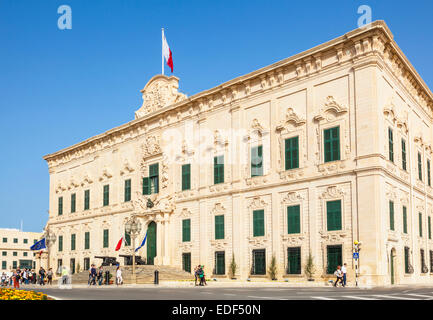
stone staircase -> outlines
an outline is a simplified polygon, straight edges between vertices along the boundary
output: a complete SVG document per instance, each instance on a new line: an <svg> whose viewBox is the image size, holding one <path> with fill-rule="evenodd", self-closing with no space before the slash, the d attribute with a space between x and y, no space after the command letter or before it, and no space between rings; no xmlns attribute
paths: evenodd
<svg viewBox="0 0 433 320"><path fill-rule="evenodd" d="M136 279L136 284L143 284L154 283L154 271L157 270L159 271L159 281L170 280L193 280L194 276L193 275L175 267L167 266L145 265L140 265L135 267ZM72 276L72 284L88 284L89 271L82 271L84 272L77 273ZM125 284L133 283L132 278L132 266L121 266L123 280ZM112 276L111 280L115 281L116 269L118 268L115 266L107 266L103 268L105 278L105 271L109 271Z"/></svg>

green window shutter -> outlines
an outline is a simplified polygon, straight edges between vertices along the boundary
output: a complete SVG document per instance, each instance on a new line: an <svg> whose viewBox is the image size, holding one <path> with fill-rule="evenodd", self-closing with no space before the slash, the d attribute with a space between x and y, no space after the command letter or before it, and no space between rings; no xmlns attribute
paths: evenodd
<svg viewBox="0 0 433 320"><path fill-rule="evenodd" d="M403 206L403 231L406 235L407 233L407 210L406 206Z"/></svg>
<svg viewBox="0 0 433 320"><path fill-rule="evenodd" d="M214 157L214 184L223 183L224 181L224 156L216 156L218 157Z"/></svg>
<svg viewBox="0 0 433 320"><path fill-rule="evenodd" d="M63 213L63 197L59 197L58 200L58 215L62 215Z"/></svg>
<svg viewBox="0 0 433 320"><path fill-rule="evenodd" d="M406 142L403 138L401 141L402 147L402 166L403 170L407 171L406 154Z"/></svg>
<svg viewBox="0 0 433 320"><path fill-rule="evenodd" d="M285 170L291 170L289 169L299 168L299 136L288 139L285 140Z"/></svg>
<svg viewBox="0 0 433 320"><path fill-rule="evenodd" d="M85 250L90 249L90 232L85 232L85 244L84 246Z"/></svg>
<svg viewBox="0 0 433 320"><path fill-rule="evenodd" d="M126 246L130 246L131 244L131 237L130 233L129 233L125 231L124 238L125 238Z"/></svg>
<svg viewBox="0 0 433 320"><path fill-rule="evenodd" d="M124 202L129 202L131 199L131 179L127 179L126 181L125 179L124 192Z"/></svg>
<svg viewBox="0 0 433 320"><path fill-rule="evenodd" d="M288 261L287 270L287 274L301 274L301 248L299 247L295 247L293 248L288 248L287 251Z"/></svg>
<svg viewBox="0 0 433 320"><path fill-rule="evenodd" d="M422 162L421 153L418 152L418 176L419 180L423 181L422 180Z"/></svg>
<svg viewBox="0 0 433 320"><path fill-rule="evenodd" d="M76 235L75 234L71 234L71 250L75 250Z"/></svg>
<svg viewBox="0 0 433 320"><path fill-rule="evenodd" d="M300 233L300 205L295 205L297 206L291 206L287 207L287 216L288 234Z"/></svg>
<svg viewBox="0 0 433 320"><path fill-rule="evenodd" d="M264 210L256 210L254 211L253 212L253 235L254 237L259 236L263 236L265 235L264 220Z"/></svg>
<svg viewBox="0 0 433 320"><path fill-rule="evenodd" d="M251 176L253 177L258 176L262 176L263 174L263 159L262 146L260 145L261 146L253 147L251 149Z"/></svg>
<svg viewBox="0 0 433 320"><path fill-rule="evenodd" d="M58 239L58 249L59 253L61 251L63 251L63 236L59 236Z"/></svg>
<svg viewBox="0 0 433 320"><path fill-rule="evenodd" d="M430 164L430 160L427 160L427 172L428 186L431 186L431 175Z"/></svg>
<svg viewBox="0 0 433 320"><path fill-rule="evenodd" d="M334 201L329 201L326 203L327 211L327 229L328 231L341 230L342 226L341 205L341 200L338 200Z"/></svg>
<svg viewBox="0 0 433 320"><path fill-rule="evenodd" d="M156 163L149 166L149 170L150 188L150 193L155 194L159 193L159 163Z"/></svg>
<svg viewBox="0 0 433 320"><path fill-rule="evenodd" d="M336 128L332 128L324 130L324 162L328 162L333 161L340 160L340 144L339 131L339 127L334 127Z"/></svg>
<svg viewBox="0 0 433 320"><path fill-rule="evenodd" d="M182 165L182 190L190 190L191 188L191 165L189 164L184 164L186 165Z"/></svg>
<svg viewBox="0 0 433 320"><path fill-rule="evenodd" d="M104 185L103 188L103 206L108 206L109 204L109 185Z"/></svg>
<svg viewBox="0 0 433 320"><path fill-rule="evenodd" d="M182 220L182 240L183 242L187 242L191 241L191 221L190 219L186 219Z"/></svg>
<svg viewBox="0 0 433 320"><path fill-rule="evenodd" d="M76 194L74 193L75 194L71 194L71 213L75 213L76 211Z"/></svg>
<svg viewBox="0 0 433 320"><path fill-rule="evenodd" d="M428 216L428 238L431 239L431 218L432 217Z"/></svg>
<svg viewBox="0 0 433 320"><path fill-rule="evenodd" d="M84 210L88 210L90 207L90 190L85 190L84 195Z"/></svg>
<svg viewBox="0 0 433 320"><path fill-rule="evenodd" d="M103 246L104 248L108 248L109 246L109 231L108 229L104 229L103 232Z"/></svg>
<svg viewBox="0 0 433 320"><path fill-rule="evenodd" d="M391 128L388 128L389 147L389 160L393 162L394 162L393 144L393 132Z"/></svg>
<svg viewBox="0 0 433 320"><path fill-rule="evenodd" d="M393 201L389 201L389 207L390 223L390 230L395 230L394 225L394 203Z"/></svg>
<svg viewBox="0 0 433 320"><path fill-rule="evenodd" d="M342 248L341 244L336 246L327 246L327 274L333 274L337 268L338 265L342 265Z"/></svg>
<svg viewBox="0 0 433 320"><path fill-rule="evenodd" d="M224 215L217 215L219 216L215 216L215 239L224 239L225 236L224 231Z"/></svg>
<svg viewBox="0 0 433 320"><path fill-rule="evenodd" d="M419 236L422 237L423 235L422 230L423 232L422 227L422 213L419 213Z"/></svg>
<svg viewBox="0 0 433 320"><path fill-rule="evenodd" d="M143 195L148 195L152 194L150 192L150 179L148 177L144 177L143 180Z"/></svg>

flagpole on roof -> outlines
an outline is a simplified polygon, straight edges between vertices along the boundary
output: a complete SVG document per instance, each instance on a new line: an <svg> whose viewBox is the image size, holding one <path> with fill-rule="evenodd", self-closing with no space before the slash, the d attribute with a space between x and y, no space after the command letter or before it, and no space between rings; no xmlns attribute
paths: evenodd
<svg viewBox="0 0 433 320"><path fill-rule="evenodd" d="M163 49L164 33L164 28L162 28L162 47L161 51L162 55L162 75L164 75L164 60Z"/></svg>

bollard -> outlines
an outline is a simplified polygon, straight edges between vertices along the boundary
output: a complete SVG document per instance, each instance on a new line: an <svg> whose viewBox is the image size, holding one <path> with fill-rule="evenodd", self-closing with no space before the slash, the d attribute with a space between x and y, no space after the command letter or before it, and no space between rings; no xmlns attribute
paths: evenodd
<svg viewBox="0 0 433 320"><path fill-rule="evenodd" d="M105 274L105 285L109 285L109 276L110 272L108 271L106 271Z"/></svg>
<svg viewBox="0 0 433 320"><path fill-rule="evenodd" d="M159 284L159 271L157 270L155 270L154 275L154 284Z"/></svg>

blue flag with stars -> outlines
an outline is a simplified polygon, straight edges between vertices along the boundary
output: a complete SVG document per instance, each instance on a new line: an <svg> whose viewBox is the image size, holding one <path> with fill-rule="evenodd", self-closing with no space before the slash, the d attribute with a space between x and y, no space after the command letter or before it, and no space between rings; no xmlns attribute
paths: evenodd
<svg viewBox="0 0 433 320"><path fill-rule="evenodd" d="M29 248L32 250L38 250L45 249L46 247L46 240L44 237L43 239L37 242Z"/></svg>

